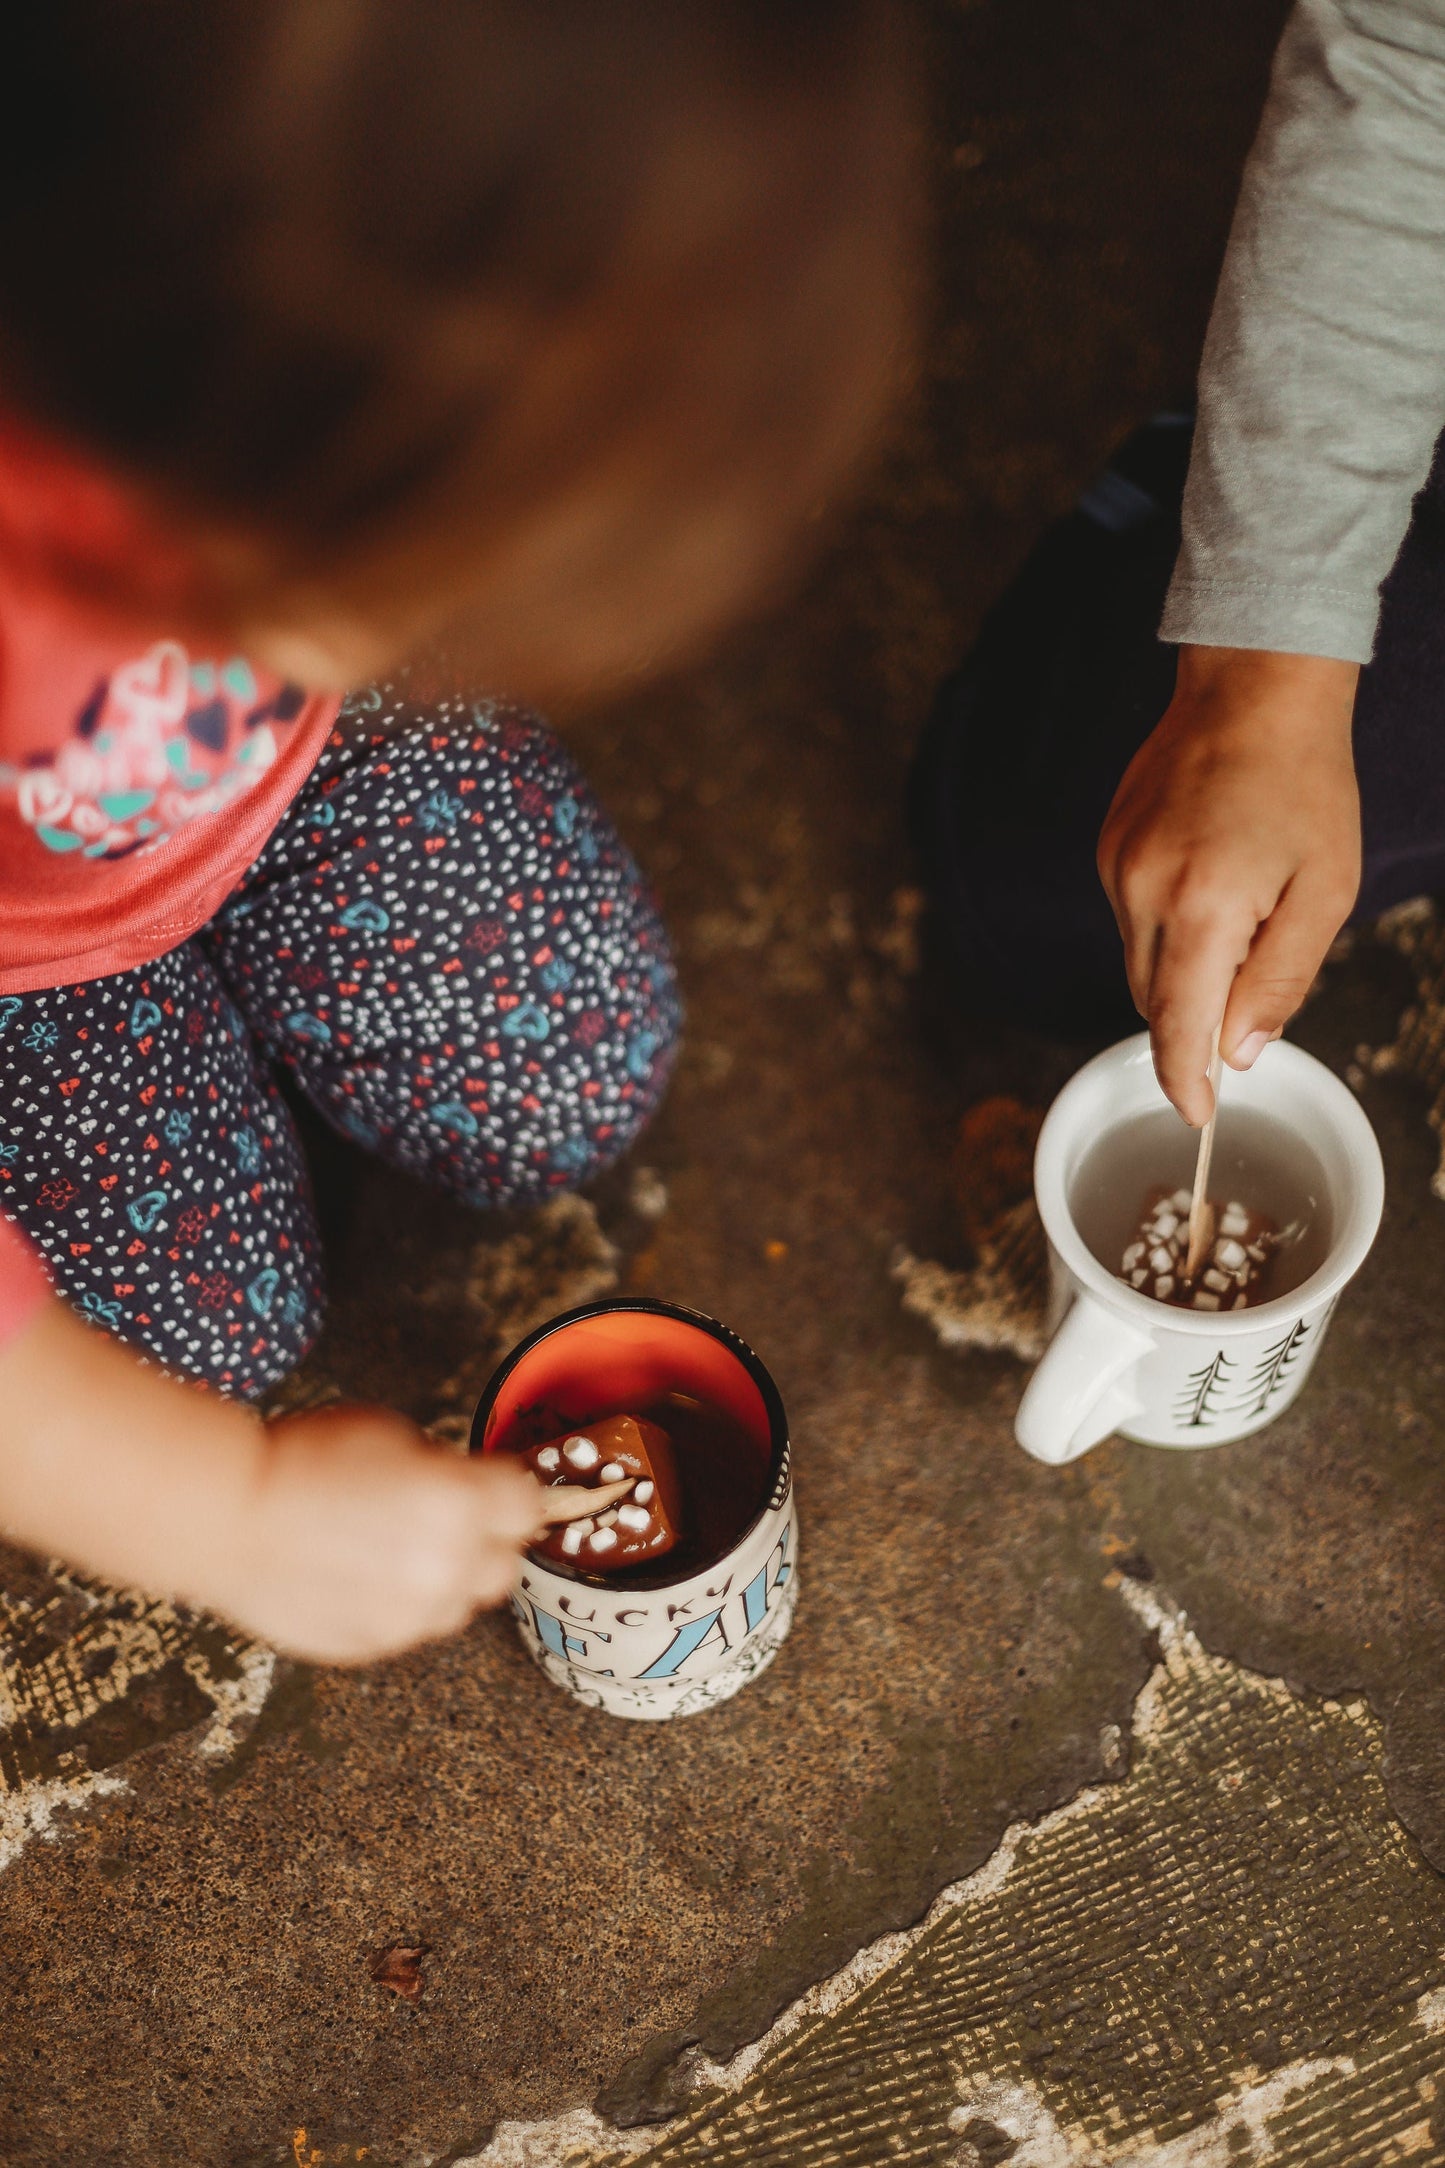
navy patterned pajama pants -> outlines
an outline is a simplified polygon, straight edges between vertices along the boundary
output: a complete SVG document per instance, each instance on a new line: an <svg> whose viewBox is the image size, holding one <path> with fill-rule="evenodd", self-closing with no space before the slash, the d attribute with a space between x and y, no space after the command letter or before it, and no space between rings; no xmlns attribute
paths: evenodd
<svg viewBox="0 0 1445 2168"><path fill-rule="evenodd" d="M39 1246L56 1287L76 1309L170 1365L243 1397L260 1393L295 1366L318 1329L324 1300L318 1242L302 1148L274 1075L282 1066L325 1119L365 1149L480 1207L538 1201L599 1171L630 1142L659 1100L675 1047L680 1011L665 935L639 872L556 738L532 715L472 700L415 708L391 688L352 698L306 786L215 920L176 950L134 972L0 1000L0 1206Z"/></svg>

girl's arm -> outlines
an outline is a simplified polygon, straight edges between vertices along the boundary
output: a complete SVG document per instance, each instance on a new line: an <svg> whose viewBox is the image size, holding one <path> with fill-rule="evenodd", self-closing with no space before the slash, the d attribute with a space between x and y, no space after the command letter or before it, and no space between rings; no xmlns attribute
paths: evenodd
<svg viewBox="0 0 1445 2168"><path fill-rule="evenodd" d="M283 1650L324 1661L364 1661L461 1627L478 1606L503 1600L514 1577L518 1551L538 1527L535 1480L513 1461L465 1461L431 1446L411 1423L383 1409L329 1409L267 1425L241 1405L165 1375L50 1297L0 1349L0 1526L18 1541L108 1579L211 1609Z"/></svg>
<svg viewBox="0 0 1445 2168"><path fill-rule="evenodd" d="M1381 583L1394 562L1445 418L1445 0L1298 0L1276 57L1268 103L1246 170L1203 354L1196 438L1184 505L1184 543L1160 630L1167 641L1367 662L1372 650Z"/></svg>
<svg viewBox="0 0 1445 2168"><path fill-rule="evenodd" d="M1150 1022L1161 1083L1187 1119L1202 1123L1211 1108L1205 1074L1215 1025L1227 1058L1243 1068L1294 1013L1353 901L1359 870L1359 818L1349 745L1357 667L1371 655L1381 583L1394 561L1445 416L1445 0L1299 0L1281 43L1259 136L1249 161L1204 351L1198 426L1184 509L1184 543L1160 632L1181 647L1179 687L1169 712L1127 773L1100 840L1100 871L1122 927L1135 999Z"/></svg>

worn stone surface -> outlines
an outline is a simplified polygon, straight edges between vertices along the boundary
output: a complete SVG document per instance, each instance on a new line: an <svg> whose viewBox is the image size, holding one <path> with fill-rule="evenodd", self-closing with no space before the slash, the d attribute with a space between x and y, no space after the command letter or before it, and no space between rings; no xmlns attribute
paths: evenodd
<svg viewBox="0 0 1445 2168"><path fill-rule="evenodd" d="M640 2151L573 2142L559 2127L552 2159L591 2168L834 2164L1044 2168L1214 2168L1266 2158L1285 2168L1314 2168L1321 2160L1382 2161L1434 2156L1445 2104L1445 1888L1391 1816L1380 1780L1379 1727L1361 1703L1310 1702L1206 1652L1170 1607L1126 1584L1131 1607L1156 1624L1159 1662L1135 1710L1127 1774L1010 1837L980 1875L943 1895L923 1927L795 2011L778 2044L742 2075L721 2069L661 2141ZM475 2168L518 2152L511 2132Z"/></svg>
<svg viewBox="0 0 1445 2168"><path fill-rule="evenodd" d="M710 1308L752 1339L777 1374L794 1419L803 1540L799 1621L771 1673L719 1712L655 1731L578 1710L545 1686L495 1617L452 1644L351 1675L278 1665L198 1624L8 1562L1 1653L13 1714L4 1781L6 2024L0 2031L0 2160L37 2168L323 2168L355 2159L406 2168L476 2155L494 2130L600 2100L619 2132L687 2107L691 2046L725 2059L809 1986L990 1860L1010 1826L1045 1819L1087 1786L1127 1787L1120 1746L1158 1651L1108 1579L1118 1557L1158 1573L1217 1656L1362 1705L1363 1713L1241 1714L1195 1733L1198 1801L1213 1765L1307 1746L1315 1791L1378 1887L1415 1892L1412 1934L1434 1932L1436 1883L1390 1814L1443 1866L1438 1419L1444 1208L1428 1193L1434 1146L1406 1079L1368 1084L1391 1164L1391 1208L1380 1247L1298 1411L1259 1441L1192 1458L1112 1445L1061 1474L1028 1463L1009 1438L1021 1371L1005 1354L942 1352L889 1277L896 1250L965 1265L944 1171L962 1108L995 1091L1045 1101L1080 1055L948 1015L912 970L916 926L898 808L908 748L930 689L1029 540L1136 417L1189 382L1235 174L1262 88L1272 12L1234 0L1161 10L1140 0L991 1L966 11L939 5L937 176L949 249L925 392L882 479L797 603L691 677L579 725L573 735L664 894L690 999L690 1035L672 1099L640 1156L585 1206L490 1229L331 1146L320 1147L336 1287L332 1331L297 1393L380 1392L455 1438L495 1352L534 1319L615 1281ZM1353 1959L1339 1876L1321 1880L1318 1959L1359 2067L1405 2068L1431 1970L1425 1943L1379 1995ZM1196 1816L1179 1876L1130 1899L1155 1924L1217 1865L1221 1936L1272 1888L1264 1811L1232 1825L1225 1804ZM1301 1035L1339 1065L1391 1038L1410 976L1392 952L1363 945L1304 1019ZM1288 2056L1317 2053L1248 1969L1209 2020L1211 2071L1239 2090L1263 2028ZM928 2159L994 2159L1021 2048L1004 2041L967 2066L973 2106ZM1296 2157L1330 2165L1375 2159L1340 2106ZM1109 2083L1134 2145L1163 2099L1122 2070ZM1108 1909L1109 1847L1081 1855L1080 1906ZM1067 2088L1044 2102L1060 2128L1114 2130ZM987 1928L1001 1964L1010 1932L1061 1933L1048 1909ZM421 1982L415 2001L384 1984L397 1949ZM1349 1735L1369 1768L1333 1771L1330 1742ZM1138 1996L1174 1990L1141 1966ZM1053 1996L1053 1957L1028 1959Z"/></svg>

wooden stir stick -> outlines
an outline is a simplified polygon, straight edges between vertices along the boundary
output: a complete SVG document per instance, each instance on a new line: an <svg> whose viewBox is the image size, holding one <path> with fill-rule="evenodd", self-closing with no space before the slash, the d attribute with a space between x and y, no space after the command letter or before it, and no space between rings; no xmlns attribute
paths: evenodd
<svg viewBox="0 0 1445 2168"><path fill-rule="evenodd" d="M1215 1234L1216 1214L1207 1194L1222 1081L1223 1065L1220 1049L1220 1029L1217 1025L1214 1034L1208 1076L1213 1096L1212 1112L1200 1136L1189 1214L1189 1239L1183 1277L1190 1282L1197 1276L1212 1248Z"/></svg>

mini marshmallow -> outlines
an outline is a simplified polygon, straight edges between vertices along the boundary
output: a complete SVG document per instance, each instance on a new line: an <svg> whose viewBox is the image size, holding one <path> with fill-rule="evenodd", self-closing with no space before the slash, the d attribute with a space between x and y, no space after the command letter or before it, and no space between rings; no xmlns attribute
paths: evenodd
<svg viewBox="0 0 1445 2168"><path fill-rule="evenodd" d="M1219 1230L1222 1235L1233 1238L1237 1238L1247 1232L1249 1223L1248 1215L1243 1208L1235 1204L1229 1204L1220 1217Z"/></svg>
<svg viewBox="0 0 1445 2168"><path fill-rule="evenodd" d="M1203 1286L1221 1294L1229 1290L1230 1282L1228 1275L1214 1267L1210 1267L1202 1275Z"/></svg>
<svg viewBox="0 0 1445 2168"><path fill-rule="evenodd" d="M1185 1214L1190 1210L1192 1202L1192 1194L1190 1190L1182 1188L1175 1192L1169 1202L1178 1213Z"/></svg>
<svg viewBox="0 0 1445 2168"><path fill-rule="evenodd" d="M655 1484L650 1480L641 1480L635 1486L632 1499L636 1505L641 1506L649 1504L655 1495Z"/></svg>
<svg viewBox="0 0 1445 2168"><path fill-rule="evenodd" d="M569 1557L575 1556L580 1552L584 1538L583 1530L578 1524L572 1523L565 1528L561 1537L561 1548L564 1554Z"/></svg>
<svg viewBox="0 0 1445 2168"><path fill-rule="evenodd" d="M590 1438L578 1434L566 1439L562 1448L563 1456L572 1468L586 1472L597 1466L601 1456L595 1444Z"/></svg>
<svg viewBox="0 0 1445 2168"><path fill-rule="evenodd" d="M1215 1245L1214 1256L1216 1264L1230 1271L1236 1271L1247 1263L1247 1251L1237 1240L1222 1237Z"/></svg>
<svg viewBox="0 0 1445 2168"><path fill-rule="evenodd" d="M1153 1232L1162 1239L1166 1240L1175 1233L1180 1224L1178 1216L1171 1211L1164 1211L1155 1219Z"/></svg>
<svg viewBox="0 0 1445 2168"><path fill-rule="evenodd" d="M1145 1244L1141 1241L1135 1241L1129 1245L1123 1256L1122 1263L1122 1268L1126 1273L1132 1271L1143 1259L1145 1255Z"/></svg>
<svg viewBox="0 0 1445 2168"><path fill-rule="evenodd" d="M1156 1282L1154 1291L1156 1299L1165 1300L1172 1294L1175 1284L1174 1274L1164 1274Z"/></svg>
<svg viewBox="0 0 1445 2168"><path fill-rule="evenodd" d="M621 1526L635 1533L642 1533L649 1527L652 1517L645 1507L629 1503L617 1509L616 1519Z"/></svg>
<svg viewBox="0 0 1445 2168"><path fill-rule="evenodd" d="M1161 1245L1151 1251L1148 1262L1151 1269L1157 1274L1162 1274L1171 1270L1174 1263L1173 1253L1166 1247Z"/></svg>
<svg viewBox="0 0 1445 2168"><path fill-rule="evenodd" d="M618 1462L610 1461L601 1468L599 1474L599 1480L604 1483L623 1479L628 1471Z"/></svg>
<svg viewBox="0 0 1445 2168"><path fill-rule="evenodd" d="M587 1539L589 1547L593 1552L604 1553L617 1545L619 1539L614 1528L609 1526L598 1526Z"/></svg>
<svg viewBox="0 0 1445 2168"><path fill-rule="evenodd" d="M555 1446L548 1446L537 1453L536 1462L538 1469L548 1474L557 1470L560 1464L560 1452Z"/></svg>
<svg viewBox="0 0 1445 2168"><path fill-rule="evenodd" d="M1142 1288L1148 1277L1147 1270L1141 1267L1134 1270L1129 1276L1131 1285L1136 1288Z"/></svg>
<svg viewBox="0 0 1445 2168"><path fill-rule="evenodd" d="M1192 1299L1192 1306L1197 1310L1218 1311L1221 1306L1219 1295L1201 1288L1196 1291Z"/></svg>

